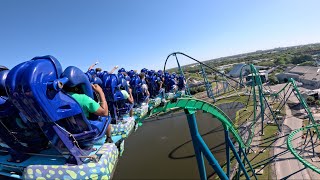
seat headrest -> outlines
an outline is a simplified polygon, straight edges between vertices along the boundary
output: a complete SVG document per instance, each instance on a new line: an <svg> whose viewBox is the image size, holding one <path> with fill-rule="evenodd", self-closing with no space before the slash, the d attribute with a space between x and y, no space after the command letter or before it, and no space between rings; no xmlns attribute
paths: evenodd
<svg viewBox="0 0 320 180"><path fill-rule="evenodd" d="M101 86L102 84L102 80L98 77L94 77L93 80L93 84L97 84Z"/></svg>
<svg viewBox="0 0 320 180"><path fill-rule="evenodd" d="M9 72L9 70L2 70L4 71L0 71L0 96L7 96L5 88L5 81L7 76Z"/></svg>
<svg viewBox="0 0 320 180"><path fill-rule="evenodd" d="M124 79L119 80L122 81L118 84L119 88L123 87L121 88L128 89L128 84L126 80Z"/></svg>
<svg viewBox="0 0 320 180"><path fill-rule="evenodd" d="M103 76L102 83L103 83L102 86L103 90L105 94L106 99L108 102L115 101L114 96L114 94L117 88L118 88L117 84L118 86L118 80L116 75L114 74L106 74Z"/></svg>
<svg viewBox="0 0 320 180"><path fill-rule="evenodd" d="M91 69L86 72L92 75L95 75L96 73L97 72L93 69Z"/></svg>
<svg viewBox="0 0 320 180"><path fill-rule="evenodd" d="M32 60L41 60L45 59L49 60L53 63L56 70L56 73L58 77L61 75L62 71L62 67L58 60L54 57L50 55L45 55L47 56L38 56L33 58Z"/></svg>
<svg viewBox="0 0 320 180"><path fill-rule="evenodd" d="M61 75L61 77L66 77L68 78L68 82L65 85L65 86L70 87L76 87L76 86L81 88L84 94L88 95L89 97L93 98L93 93L92 89L91 84L87 76L83 71L78 68L74 66L70 66L65 69L65 70Z"/></svg>
<svg viewBox="0 0 320 180"><path fill-rule="evenodd" d="M124 75L122 74L118 74L118 83L120 84L122 80L124 77Z"/></svg>
<svg viewBox="0 0 320 180"><path fill-rule="evenodd" d="M103 77L109 75L108 71L102 71L104 72L100 72L98 76L100 79L103 79Z"/></svg>

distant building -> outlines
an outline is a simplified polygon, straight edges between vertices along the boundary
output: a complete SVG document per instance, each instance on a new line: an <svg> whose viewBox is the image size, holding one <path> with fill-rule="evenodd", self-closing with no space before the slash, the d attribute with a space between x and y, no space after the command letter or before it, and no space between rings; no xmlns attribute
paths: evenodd
<svg viewBox="0 0 320 180"><path fill-rule="evenodd" d="M262 83L266 83L268 80L268 71L264 70L260 70L259 73L260 78ZM246 78L247 83L248 82L252 81L252 77L255 76L253 74L249 74Z"/></svg>
<svg viewBox="0 0 320 180"><path fill-rule="evenodd" d="M228 76L235 77L240 77L240 73L242 69L242 73L244 73L243 75L247 75L245 74L247 70L248 72L250 69L250 67L249 66L245 67L243 67L247 65L245 64L241 64L243 63L234 65L233 69L228 73L230 75Z"/></svg>
<svg viewBox="0 0 320 180"><path fill-rule="evenodd" d="M250 66L245 66L248 64L241 63L239 64L237 64L233 66L233 69L227 74L231 77L235 77L236 78L240 77L240 75L241 69L243 74L241 75L247 76L250 72ZM255 66L255 67L257 70L268 69L268 67L262 66Z"/></svg>
<svg viewBox="0 0 320 180"><path fill-rule="evenodd" d="M303 86L314 89L320 88L320 67L306 66L296 66L292 68L287 70L283 73L277 75L278 80L281 82L286 82L291 78L302 83L304 85Z"/></svg>

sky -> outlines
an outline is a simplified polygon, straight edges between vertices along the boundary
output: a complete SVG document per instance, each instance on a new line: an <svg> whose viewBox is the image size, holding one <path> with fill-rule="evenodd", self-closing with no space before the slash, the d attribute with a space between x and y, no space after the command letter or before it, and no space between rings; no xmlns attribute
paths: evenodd
<svg viewBox="0 0 320 180"><path fill-rule="evenodd" d="M320 0L269 0L265 1L253 0L166 0L97 0L93 1L77 0L57 0L53 1L45 0L0 0L0 64L11 68L20 63L29 60L35 56L52 55L58 59L64 68L71 65L78 67L85 71L93 62L100 61L99 67L109 70L116 65L128 69L140 69L144 67L150 69L163 69L164 62L169 53L178 51L183 52L199 60L205 60L259 50L288 46L320 42L320 25L319 21L320 15ZM179 57L182 65L192 63L192 61ZM168 67L176 66L175 60L170 57Z"/></svg>

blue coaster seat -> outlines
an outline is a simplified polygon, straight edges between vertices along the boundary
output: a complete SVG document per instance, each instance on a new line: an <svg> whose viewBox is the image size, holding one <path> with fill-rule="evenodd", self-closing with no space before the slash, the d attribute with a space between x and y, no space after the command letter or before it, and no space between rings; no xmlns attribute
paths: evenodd
<svg viewBox="0 0 320 180"><path fill-rule="evenodd" d="M143 92L142 85L143 83L139 76L135 76L131 79L130 84L131 89L132 87L132 93L134 100L134 107L138 107L139 106L145 101L147 97L145 93Z"/></svg>
<svg viewBox="0 0 320 180"><path fill-rule="evenodd" d="M112 119L119 119L124 115L129 113L132 108L132 107L124 97L122 93L121 94L121 87L123 87L122 89L128 89L127 82L122 78L114 74L107 74L109 75L104 75L102 80L103 84L102 85L106 98Z"/></svg>
<svg viewBox="0 0 320 180"><path fill-rule="evenodd" d="M104 136L109 121L104 116L96 121L88 121L84 115L79 104L70 96L66 92L62 91L62 87L66 84L72 86L79 86L88 97L93 97L92 89L89 80L82 71L75 67L68 67L62 75L62 68L59 62L53 56L44 56L42 57L36 57L29 61L20 64L13 68L9 73L6 82L6 87L8 91L8 95L17 109L21 112L26 119L28 123L37 123L51 143L51 145L67 158L67 162L73 164L83 164L83 156L87 156L93 149L91 148L95 141Z"/></svg>
<svg viewBox="0 0 320 180"><path fill-rule="evenodd" d="M0 73L0 122L0 138L9 148L9 152L11 155L11 161L21 162L22 161L29 157L26 153L33 153L38 152L46 148L48 144L48 140L47 139L37 124L33 123L29 123L24 117L12 103L8 97L6 92L5 83L9 70L2 70Z"/></svg>
<svg viewBox="0 0 320 180"><path fill-rule="evenodd" d="M185 90L186 87L185 82L185 77L181 75L178 77L178 89L179 91L184 90Z"/></svg>

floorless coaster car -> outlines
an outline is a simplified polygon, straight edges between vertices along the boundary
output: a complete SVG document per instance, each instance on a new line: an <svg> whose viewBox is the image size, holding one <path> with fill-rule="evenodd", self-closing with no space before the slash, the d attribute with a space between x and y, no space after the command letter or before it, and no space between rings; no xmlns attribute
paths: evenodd
<svg viewBox="0 0 320 180"><path fill-rule="evenodd" d="M92 89L89 80L82 71L75 67L68 67L62 74L62 69L60 64L53 56L46 56L42 57L37 57L29 61L20 64L13 68L8 74L5 81L6 90L7 94L13 105L23 117L25 125L31 128L30 132L36 131L40 134L43 134L49 142L48 149L40 150L35 153L30 153L23 148L18 153L30 155L21 162L8 162L7 160L9 155L0 156L0 174L17 178L32 179L53 179L57 178L62 179L86 179L93 178L106 179L110 178L116 164L118 157L118 150L115 144L103 143L105 138L105 134L110 118L106 117L97 117L97 119L87 119L78 103L67 93L62 90L63 86L79 87L88 97L93 97ZM33 128L34 124L38 126ZM39 141L34 144L38 145Z"/></svg>
<svg viewBox="0 0 320 180"><path fill-rule="evenodd" d="M180 91L185 90L186 86L186 81L184 76L183 75L179 75L181 76L178 76L178 85L177 83L178 87L178 88Z"/></svg>
<svg viewBox="0 0 320 180"><path fill-rule="evenodd" d="M24 153L35 153L47 148L48 144L48 141L44 134L41 131L39 127L36 123L27 123L23 115L19 113L18 109L12 104L7 95L5 87L5 81L8 74L10 70L2 70L0 73L0 134L0 138L2 142L2 147L7 147L3 149L5 149L9 152L10 156L6 161L20 162L24 160L30 156Z"/></svg>
<svg viewBox="0 0 320 180"><path fill-rule="evenodd" d="M136 107L140 106L145 102L147 97L145 93L144 91L143 93L143 90L142 85L146 83L142 81L139 76L134 76L132 79L131 77L130 86L132 89L132 93L134 100L134 107Z"/></svg>
<svg viewBox="0 0 320 180"><path fill-rule="evenodd" d="M133 106L125 100L121 91L120 87L124 87L122 89L128 91L128 86L122 74L115 75L113 74L109 74L105 71L101 73L97 74L94 70L91 70L86 73L91 83L100 85L104 91L112 119L115 121L111 124L112 138L115 141L120 138L124 139L124 138L128 137L134 128L135 124L135 120L133 117L129 117L129 113ZM124 149L122 145L120 148L120 156Z"/></svg>
<svg viewBox="0 0 320 180"><path fill-rule="evenodd" d="M129 117L129 113L133 106L126 100L120 90L124 90L128 89L128 86L126 81L123 76L119 76L112 74L105 74L102 79L102 87L105 93L106 97L106 101L108 102L108 106L110 111L110 114L114 122L113 121L112 128L112 134L113 136L120 135L124 138L128 136L130 132L132 132L133 128L135 125L135 119Z"/></svg>
<svg viewBox="0 0 320 180"><path fill-rule="evenodd" d="M158 96L160 89L160 82L159 84L160 78L158 78L158 77L154 75L150 75L147 80L149 81L147 81L148 89L150 94L150 98L156 98Z"/></svg>
<svg viewBox="0 0 320 180"><path fill-rule="evenodd" d="M118 141L120 139L121 141L125 138L129 136L132 131L134 126L135 126L135 122L134 118L127 117L129 111L131 110L132 106L128 106L125 102L123 96L121 97L119 93L119 85L123 86L127 86L126 81L124 81L123 76L119 76L111 75L106 71L101 72L97 73L96 71L92 69L85 73L91 84L99 84L105 92L106 98L106 102L107 100L111 116L114 119L123 119L122 121L116 124L112 124L111 128L112 134L112 138L114 142ZM124 150L123 142L122 141L120 149L120 156ZM113 92L106 90L105 86L111 87L112 85ZM115 93L113 98L109 96L113 94L111 93ZM96 100L98 99L94 93L94 97ZM112 84L119 84L113 87ZM124 88L128 90L128 86ZM118 83L112 83L116 81ZM122 116L126 115L126 117ZM103 83L102 78L104 81Z"/></svg>

